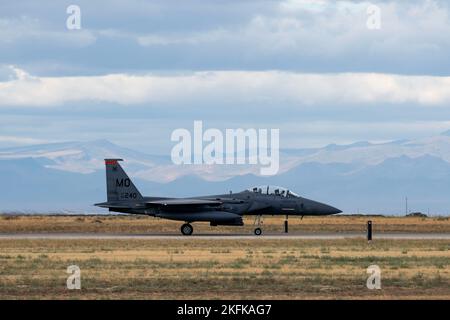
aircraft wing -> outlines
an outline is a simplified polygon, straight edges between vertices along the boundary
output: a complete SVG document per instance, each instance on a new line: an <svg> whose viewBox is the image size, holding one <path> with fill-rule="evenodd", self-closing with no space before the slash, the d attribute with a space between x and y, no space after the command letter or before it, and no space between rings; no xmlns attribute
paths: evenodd
<svg viewBox="0 0 450 320"><path fill-rule="evenodd" d="M162 206L166 207L173 206L200 206L204 205L215 206L219 206L223 204L223 203L224 202L215 200L193 199L169 199L165 200L162 200L146 202L147 206Z"/></svg>

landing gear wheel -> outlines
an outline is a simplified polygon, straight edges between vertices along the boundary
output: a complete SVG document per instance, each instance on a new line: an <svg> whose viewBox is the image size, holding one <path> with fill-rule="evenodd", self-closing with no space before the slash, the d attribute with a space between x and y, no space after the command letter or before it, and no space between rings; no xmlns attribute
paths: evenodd
<svg viewBox="0 0 450 320"><path fill-rule="evenodd" d="M255 228L254 233L257 237L258 236L262 234L262 232L261 228Z"/></svg>
<svg viewBox="0 0 450 320"><path fill-rule="evenodd" d="M184 235L191 235L193 233L193 229L192 225L191 225L188 223L181 225L181 233Z"/></svg>

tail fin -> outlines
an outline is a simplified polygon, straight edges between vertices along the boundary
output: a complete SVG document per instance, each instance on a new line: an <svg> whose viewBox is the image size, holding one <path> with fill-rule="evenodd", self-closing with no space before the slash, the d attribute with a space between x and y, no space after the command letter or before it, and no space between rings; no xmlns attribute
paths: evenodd
<svg viewBox="0 0 450 320"><path fill-rule="evenodd" d="M139 200L143 199L141 194L123 169L119 163L119 161L124 161L121 159L105 159L106 172L107 192L107 198L108 202L112 202L132 200Z"/></svg>

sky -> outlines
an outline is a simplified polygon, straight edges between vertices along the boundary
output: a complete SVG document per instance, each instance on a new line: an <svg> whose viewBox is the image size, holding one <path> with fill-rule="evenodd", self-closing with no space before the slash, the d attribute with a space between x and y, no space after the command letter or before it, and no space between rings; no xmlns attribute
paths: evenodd
<svg viewBox="0 0 450 320"><path fill-rule="evenodd" d="M280 128L280 147L285 148L318 147L333 143L343 144L366 140L374 142L430 136L450 129L450 6L447 1L333 1L317 0L255 1L251 0L119 1L24 1L0 2L0 148L61 141L106 139L121 145L156 154L169 154L173 144L170 139L171 132L178 128L193 129L193 120L202 120L205 128ZM79 5L81 28L73 30L67 28L69 5ZM379 10L379 28L369 28L374 4Z"/></svg>

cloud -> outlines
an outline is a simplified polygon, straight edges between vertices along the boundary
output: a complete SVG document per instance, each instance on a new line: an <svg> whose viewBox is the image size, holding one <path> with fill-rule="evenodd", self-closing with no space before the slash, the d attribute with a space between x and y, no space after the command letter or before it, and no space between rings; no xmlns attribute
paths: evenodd
<svg viewBox="0 0 450 320"><path fill-rule="evenodd" d="M229 37L230 35L228 30L217 29L205 32L201 32L181 35L177 34L172 36L150 35L144 35L136 37L138 43L143 46L168 45L180 44L187 45L197 45L207 43L215 42L221 40L226 37Z"/></svg>
<svg viewBox="0 0 450 320"><path fill-rule="evenodd" d="M363 141L368 140L375 143L411 138L426 137L431 135L436 136L450 128L450 121L446 120L438 121L402 121L397 118L392 121L367 121L363 122L349 121L325 121L321 120L313 121L291 122L282 123L281 135L283 147L290 148L321 147L331 143L346 144L352 143L356 141Z"/></svg>
<svg viewBox="0 0 450 320"><path fill-rule="evenodd" d="M342 105L378 104L385 103L393 104L444 105L450 103L450 77L418 76L409 76L386 74L361 73L313 74L273 71L216 71L166 75L154 75L111 74L98 76L44 77L33 76L21 69L14 67L16 79L0 82L0 106L44 107L59 106L73 102L107 102L121 105L158 104L178 104L182 106L188 104L206 104L213 108L215 104L222 106L224 101L231 106L246 104L261 105L278 105L311 106L323 104Z"/></svg>
<svg viewBox="0 0 450 320"><path fill-rule="evenodd" d="M48 140L38 139L27 137L12 136L8 136L0 135L0 143L3 147L8 146L24 145L39 144L51 142Z"/></svg>
<svg viewBox="0 0 450 320"><path fill-rule="evenodd" d="M46 25L41 21L39 19L28 16L19 16L21 17L5 18L0 18L0 48L7 49L19 45L28 44L35 45L36 43L45 44L52 46L71 48L82 48L93 44L97 39L93 32L88 30L69 30L64 27L54 28Z"/></svg>
<svg viewBox="0 0 450 320"><path fill-rule="evenodd" d="M10 65L0 65L0 82L5 81L7 81L17 79L17 75L19 71L14 66Z"/></svg>
<svg viewBox="0 0 450 320"><path fill-rule="evenodd" d="M255 11L253 15L238 23L197 30L185 30L176 32L163 30L135 36L137 43L155 50L167 47L172 49L183 48L187 49L187 56L180 57L183 62L203 60L207 62L217 59L228 65L247 66L253 69L271 68L323 72L350 70L359 71L393 72L407 74L450 73L445 63L450 49L450 22L448 7L440 1L410 2L375 2L381 10L381 30L371 30L367 28L367 9L372 3L368 1L328 1L290 0L281 2L270 11Z"/></svg>
<svg viewBox="0 0 450 320"><path fill-rule="evenodd" d="M93 74L134 70L268 70L273 69L315 73L338 72L367 72L432 75L449 75L450 29L449 4L441 0L415 1L329 1L297 0L275 1L222 1L206 4L202 1L188 0L181 3L162 1L143 2L136 0L131 5L118 1L106 5L89 1L78 1L82 11L82 30L70 31L65 28L66 11L64 5L55 6L53 1L27 2L20 6L0 5L0 62L28 66L41 74L67 75L67 70L55 71L51 65L69 65L73 68L78 68L79 74ZM381 8L381 30L371 30L367 28L367 8L372 2ZM46 64L50 70L44 71Z"/></svg>

